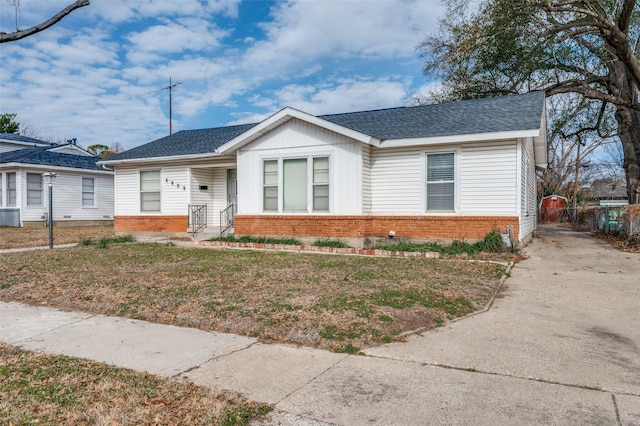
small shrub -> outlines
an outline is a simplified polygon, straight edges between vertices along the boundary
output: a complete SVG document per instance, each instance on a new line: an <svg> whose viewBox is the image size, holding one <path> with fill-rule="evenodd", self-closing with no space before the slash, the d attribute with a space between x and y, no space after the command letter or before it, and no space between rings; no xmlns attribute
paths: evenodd
<svg viewBox="0 0 640 426"><path fill-rule="evenodd" d="M97 247L101 249L106 249L111 241L111 239L106 237L104 238L103 238L98 242Z"/></svg>
<svg viewBox="0 0 640 426"><path fill-rule="evenodd" d="M294 245L302 245L301 241L294 238L282 238L266 237L258 236L244 235L240 237L231 236L219 237L214 237L209 240L210 241L239 242L244 243L275 244Z"/></svg>
<svg viewBox="0 0 640 426"><path fill-rule="evenodd" d="M81 245L91 245L95 244L98 248L103 249L108 248L109 244L114 243L120 243L135 242L135 238L130 235L125 236L117 237L105 237L101 239L98 243L94 243L91 239L86 240L81 243Z"/></svg>
<svg viewBox="0 0 640 426"><path fill-rule="evenodd" d="M340 240L324 239L319 239L312 243L313 246L323 247L342 248L347 248L350 246L344 242Z"/></svg>
<svg viewBox="0 0 640 426"><path fill-rule="evenodd" d="M444 246L436 242L418 243L405 241L395 244L379 246L375 248L384 250L395 251L420 252L437 252L442 254L455 255L467 254L472 255L482 252L500 253L507 250L499 229L494 229L485 235L483 239L475 243L471 243L461 240L455 240L448 246ZM517 251L517 246L511 250Z"/></svg>
<svg viewBox="0 0 640 426"><path fill-rule="evenodd" d="M90 238L85 238L78 244L81 246L88 246L93 245L96 243Z"/></svg>

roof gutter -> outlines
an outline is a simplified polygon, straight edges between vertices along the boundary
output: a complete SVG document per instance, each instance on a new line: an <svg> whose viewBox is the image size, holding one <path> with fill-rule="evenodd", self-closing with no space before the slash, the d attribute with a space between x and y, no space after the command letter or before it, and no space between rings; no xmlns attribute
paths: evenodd
<svg viewBox="0 0 640 426"><path fill-rule="evenodd" d="M379 145L381 147L397 147L423 145L432 145L490 141L521 138L528 137L535 137L539 136L541 129L536 129L498 132L479 133L473 134L444 136L415 138L383 140Z"/></svg>
<svg viewBox="0 0 640 426"><path fill-rule="evenodd" d="M202 154L178 155L167 156L161 157L149 157L129 159L117 160L106 160L97 162L98 165L109 165L107 166L124 164L145 163L161 161L167 162L168 161L173 162L177 162L185 160L197 159L201 159L211 157L218 157L223 156L216 151Z"/></svg>
<svg viewBox="0 0 640 426"><path fill-rule="evenodd" d="M77 168L62 166L49 165L35 164L15 162L9 163L0 163L0 168L28 168L45 170L66 171L74 172L106 174L112 174L113 170L106 169L102 170L94 169Z"/></svg>

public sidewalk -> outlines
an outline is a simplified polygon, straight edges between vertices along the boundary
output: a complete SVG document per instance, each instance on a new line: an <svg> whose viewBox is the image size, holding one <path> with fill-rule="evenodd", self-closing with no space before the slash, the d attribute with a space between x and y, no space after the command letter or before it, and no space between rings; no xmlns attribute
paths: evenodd
<svg viewBox="0 0 640 426"><path fill-rule="evenodd" d="M619 252L587 235L560 228L543 228L526 252L530 258L516 265L506 283L506 290L489 311L410 338L407 343L395 343L365 350L366 356L343 355L304 347L262 344L251 338L137 321L0 302L0 341L34 350L71 355L168 376L185 377L197 383L215 388L241 392L251 399L274 404L277 411L258 424L305 425L435 424L460 425L532 424L583 425L640 425L640 255Z"/></svg>

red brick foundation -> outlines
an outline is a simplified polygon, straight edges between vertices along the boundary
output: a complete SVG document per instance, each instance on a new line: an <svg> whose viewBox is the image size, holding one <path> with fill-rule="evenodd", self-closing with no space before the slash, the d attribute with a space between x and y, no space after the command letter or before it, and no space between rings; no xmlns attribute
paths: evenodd
<svg viewBox="0 0 640 426"><path fill-rule="evenodd" d="M328 216L312 215L308 216L294 215L235 215L235 235L262 235L303 237L307 236L318 237L354 238L375 237L387 237L390 231L395 231L395 238L438 239L466 239L470 240L483 238L490 230L497 228L506 233L507 224L513 227L513 239L518 240L519 220L518 216Z"/></svg>
<svg viewBox="0 0 640 426"><path fill-rule="evenodd" d="M159 232L186 232L188 228L188 216L114 216L114 232L144 232L148 231Z"/></svg>

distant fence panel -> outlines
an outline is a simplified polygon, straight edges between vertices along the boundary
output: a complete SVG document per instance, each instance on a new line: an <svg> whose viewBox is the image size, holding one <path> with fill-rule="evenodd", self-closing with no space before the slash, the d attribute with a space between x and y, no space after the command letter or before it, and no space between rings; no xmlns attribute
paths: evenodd
<svg viewBox="0 0 640 426"><path fill-rule="evenodd" d="M580 210L577 215L577 222L586 225L592 229L600 232L609 233L614 232L621 233L625 233L630 236L640 236L640 205L632 205L630 206L606 206Z"/></svg>

